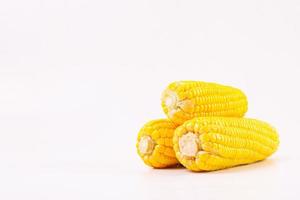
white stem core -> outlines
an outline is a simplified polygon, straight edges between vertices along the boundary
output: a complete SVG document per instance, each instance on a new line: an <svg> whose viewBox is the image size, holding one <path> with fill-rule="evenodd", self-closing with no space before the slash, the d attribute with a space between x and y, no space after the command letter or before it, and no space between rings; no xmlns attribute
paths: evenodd
<svg viewBox="0 0 300 200"><path fill-rule="evenodd" d="M176 92L175 92L171 90L167 90L163 93L162 98L162 99L168 110L168 116L172 118L174 114L180 111L190 112L193 108L193 104L192 101L187 99L183 100L180 100Z"/></svg>
<svg viewBox="0 0 300 200"><path fill-rule="evenodd" d="M196 157L197 154L200 149L199 140L196 134L192 133L193 132L188 132L188 133L182 136L179 140L179 149L182 155L190 157Z"/></svg>
<svg viewBox="0 0 300 200"><path fill-rule="evenodd" d="M150 154L152 153L154 149L155 143L150 136L144 136L140 139L139 144L139 151L143 154Z"/></svg>
<svg viewBox="0 0 300 200"><path fill-rule="evenodd" d="M163 100L165 104L169 111L169 113L176 111L176 110L178 106L178 100L179 102L178 95L176 93L170 90L166 90L164 94L163 95Z"/></svg>

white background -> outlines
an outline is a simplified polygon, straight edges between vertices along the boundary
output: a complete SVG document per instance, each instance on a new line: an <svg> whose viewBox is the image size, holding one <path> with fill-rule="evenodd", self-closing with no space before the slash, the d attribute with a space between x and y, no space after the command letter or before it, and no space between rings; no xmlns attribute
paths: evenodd
<svg viewBox="0 0 300 200"><path fill-rule="evenodd" d="M1 0L0 5L0 199L9 200L126 199L299 199L300 157L299 105L300 67L300 1L258 0L249 1L233 0L222 1L218 0L205 1L199 0L69 0ZM137 133L143 124L151 119L165 117L159 105L161 92L169 83L176 80L201 80L221 83L241 88L249 97L249 111L246 116L262 119L274 125L279 131L281 142L278 152L264 162L210 173L193 173L183 169L154 170L144 165L136 153L135 144Z"/></svg>

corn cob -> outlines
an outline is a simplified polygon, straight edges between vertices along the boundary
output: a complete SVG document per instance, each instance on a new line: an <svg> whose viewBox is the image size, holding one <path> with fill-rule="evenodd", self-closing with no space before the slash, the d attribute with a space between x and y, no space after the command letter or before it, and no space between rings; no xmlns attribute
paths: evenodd
<svg viewBox="0 0 300 200"><path fill-rule="evenodd" d="M187 121L176 129L173 137L174 149L177 158L182 165L193 171L209 171L221 169L254 162L265 159L266 158L275 152L279 144L279 139L276 130L271 126L264 122L254 119L222 117L200 117Z"/></svg>
<svg viewBox="0 0 300 200"><path fill-rule="evenodd" d="M247 109L247 99L245 95L241 90L228 86L221 85L213 83L209 83L196 81L180 81L171 83L165 90L162 95L162 107L169 119L178 124L181 124L187 120L197 117L210 116L242 117L246 113Z"/></svg>
<svg viewBox="0 0 300 200"><path fill-rule="evenodd" d="M139 155L142 159L144 163L155 168L163 168L171 166L178 164L173 148L173 144L172 140L173 136L176 126L174 123L167 119L160 119L158 120L154 120L147 123L142 127L138 135L137 143L136 147Z"/></svg>

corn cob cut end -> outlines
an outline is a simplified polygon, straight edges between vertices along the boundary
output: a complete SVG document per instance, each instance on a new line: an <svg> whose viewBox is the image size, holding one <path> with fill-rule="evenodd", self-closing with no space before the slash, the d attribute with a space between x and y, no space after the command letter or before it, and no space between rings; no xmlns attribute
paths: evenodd
<svg viewBox="0 0 300 200"><path fill-rule="evenodd" d="M146 165L156 168L164 168L176 165L178 162L176 158L175 153L172 147L173 147L172 139L176 126L174 123L167 119L159 119L157 120L153 120L147 123L143 126L139 132L136 145L138 155L139 155Z"/></svg>
<svg viewBox="0 0 300 200"><path fill-rule="evenodd" d="M181 155L189 157L195 157L200 149L201 149L200 147L199 140L196 134L192 133L193 132L188 132L188 133L180 137L179 142L179 150L181 154Z"/></svg>
<svg viewBox="0 0 300 200"><path fill-rule="evenodd" d="M148 155L152 154L153 151L155 146L155 143L150 136L143 136L138 143L138 148L140 153L143 155L150 154Z"/></svg>
<svg viewBox="0 0 300 200"><path fill-rule="evenodd" d="M204 151L201 147L201 141L198 134L191 132L187 132L187 133L180 136L178 140L178 144L174 145L175 151L177 152L176 155L179 161L188 169L192 171L209 171L209 170L198 166L198 163L200 159L201 155L208 153Z"/></svg>
<svg viewBox="0 0 300 200"><path fill-rule="evenodd" d="M151 167L156 168L164 168L165 166L165 165L159 162L156 153L157 155L157 152L155 153L157 147L157 143L148 135L143 135L145 136L141 136L139 140L138 138L136 145L137 151L138 154L145 164Z"/></svg>
<svg viewBox="0 0 300 200"><path fill-rule="evenodd" d="M194 106L192 101L187 99L180 99L180 98L176 92L170 89L166 89L163 93L161 98L162 106L164 111L168 117L168 118L173 119L173 120L174 122L179 124L186 120L185 119L175 120L174 119L178 118L179 116L176 117L176 115L180 114L180 112L184 112L188 113L189 111L193 110L193 106Z"/></svg>

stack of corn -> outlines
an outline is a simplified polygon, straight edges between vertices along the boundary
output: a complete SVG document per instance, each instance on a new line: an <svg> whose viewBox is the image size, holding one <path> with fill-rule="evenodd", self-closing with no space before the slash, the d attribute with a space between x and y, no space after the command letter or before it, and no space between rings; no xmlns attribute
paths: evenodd
<svg viewBox="0 0 300 200"><path fill-rule="evenodd" d="M248 105L247 98L241 90L228 86L218 84L195 81L178 81L170 84L165 90L162 95L161 102L162 107L168 119L152 120L144 125L139 132L137 142L137 150L144 163L155 168L166 168L181 164L188 169L194 171L208 171L217 170L250 163L263 160L275 152L279 144L279 139L276 130L270 125L262 121L243 117L247 111Z"/></svg>

